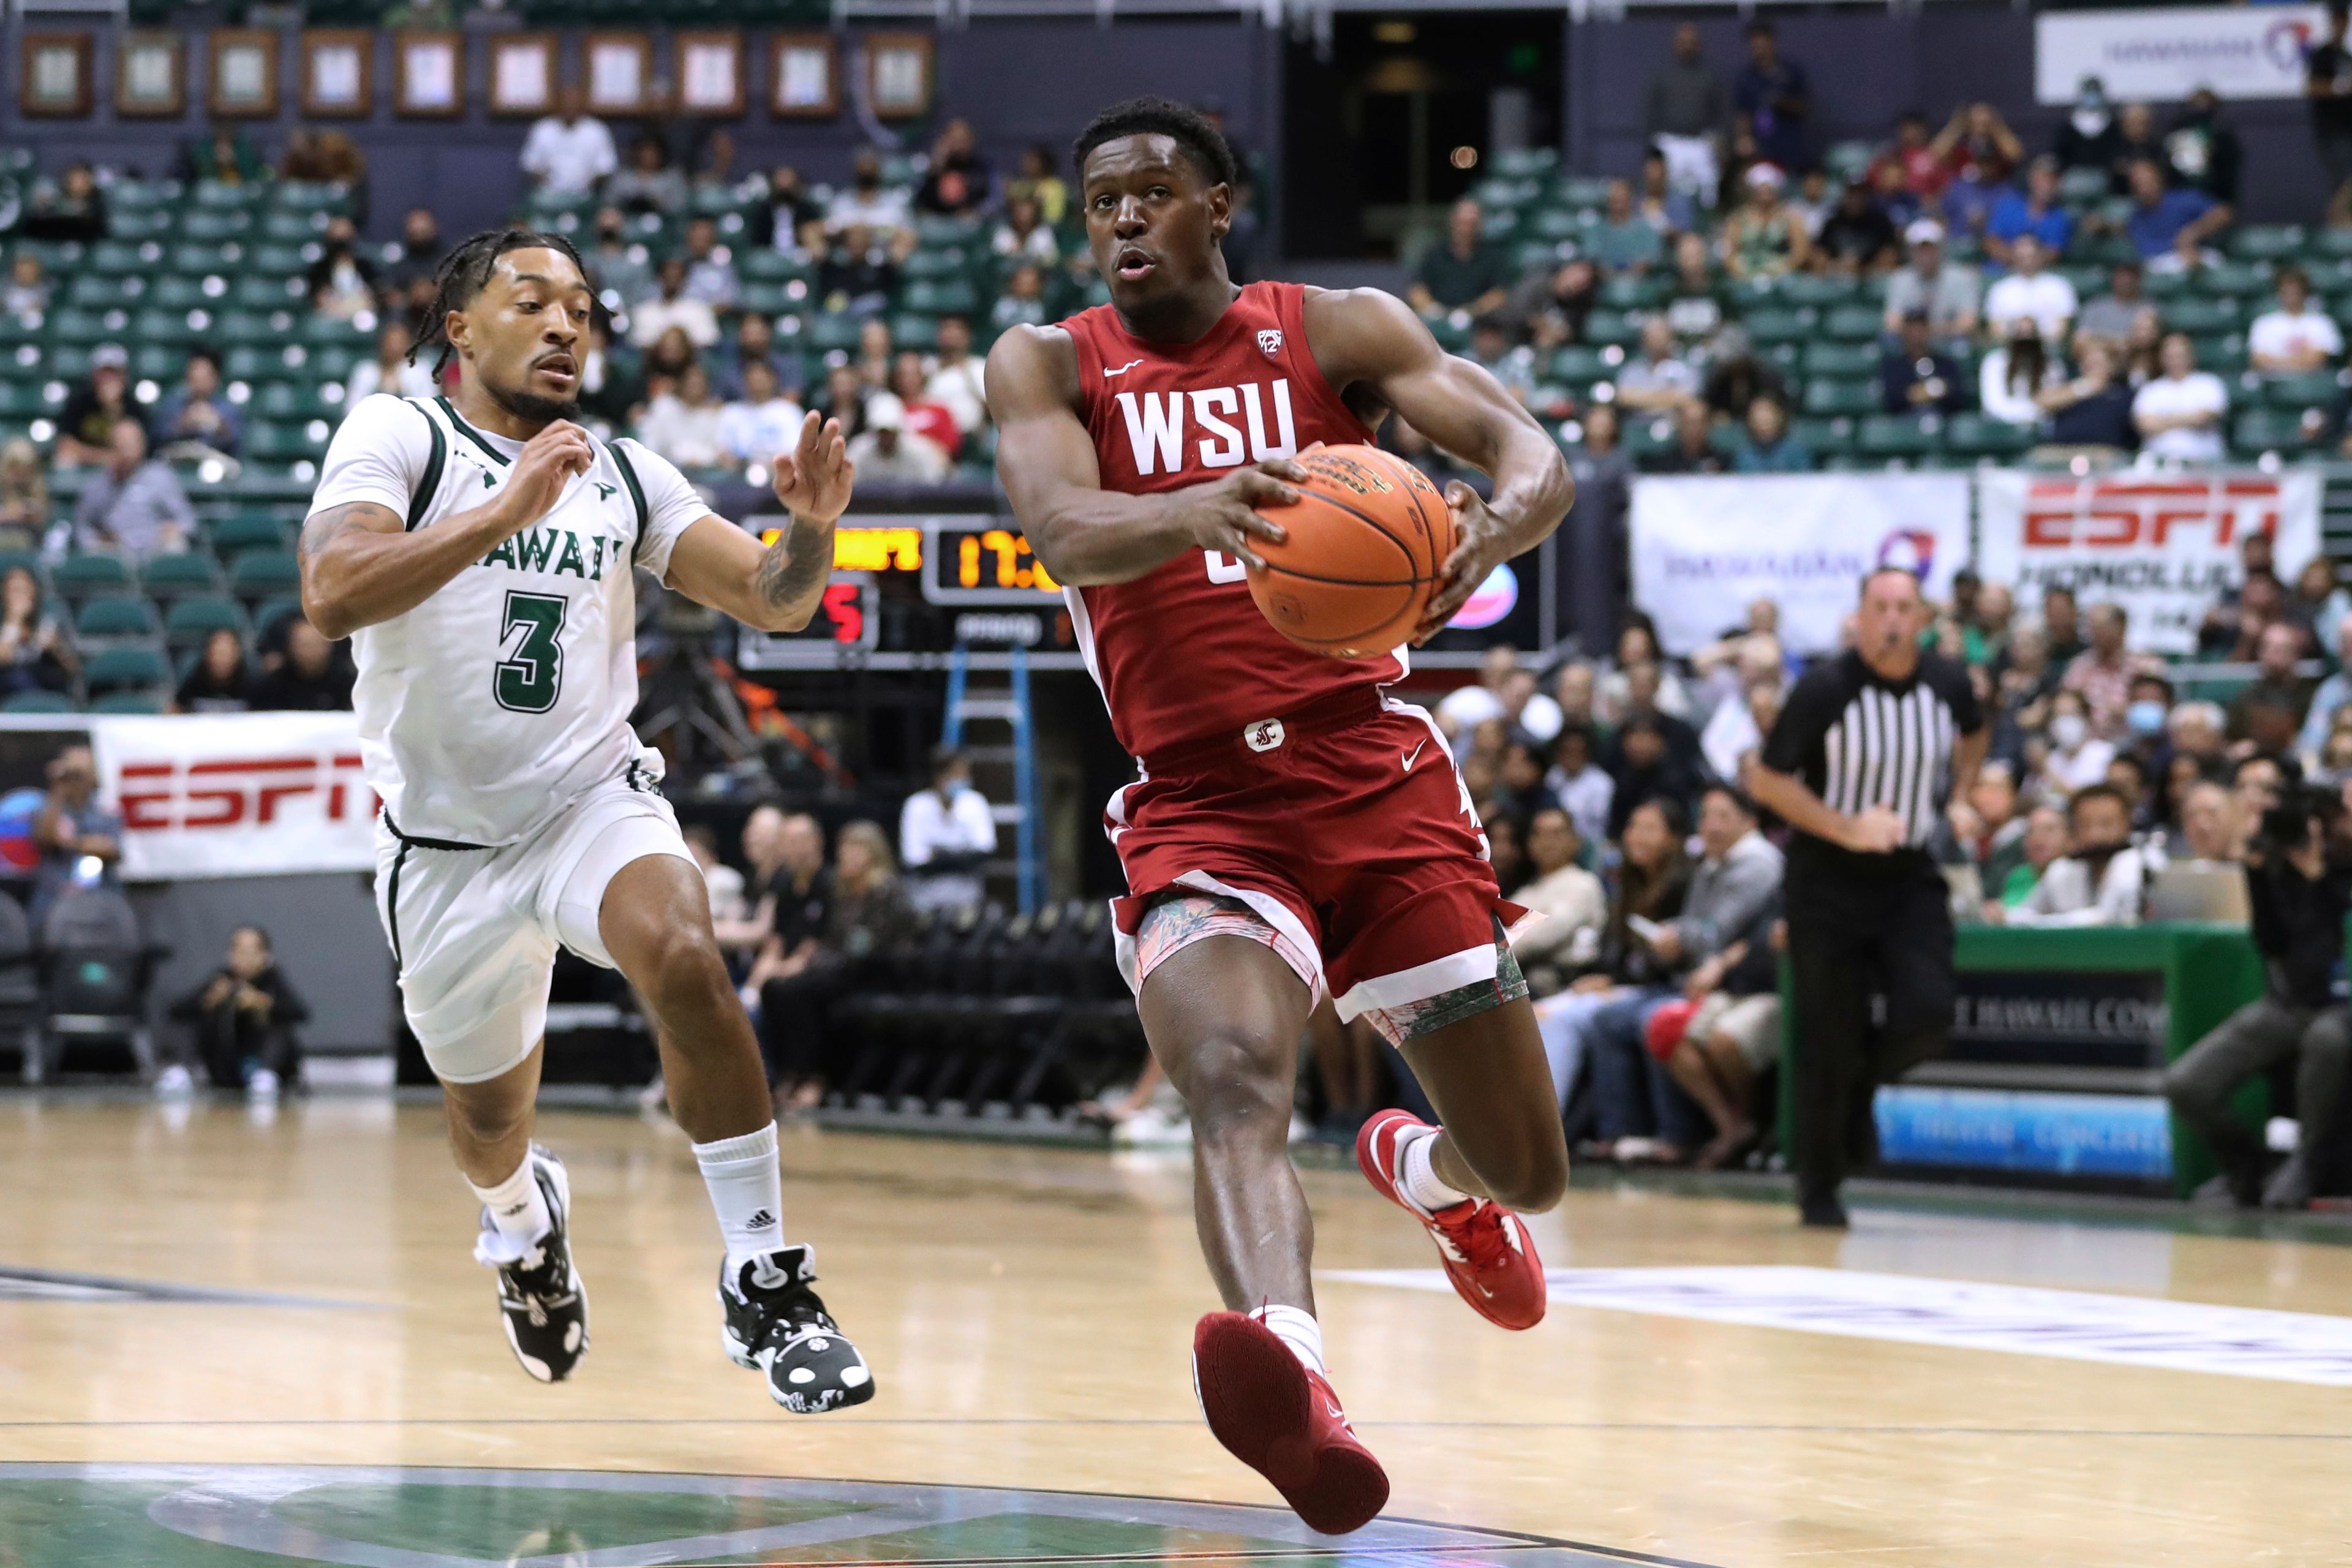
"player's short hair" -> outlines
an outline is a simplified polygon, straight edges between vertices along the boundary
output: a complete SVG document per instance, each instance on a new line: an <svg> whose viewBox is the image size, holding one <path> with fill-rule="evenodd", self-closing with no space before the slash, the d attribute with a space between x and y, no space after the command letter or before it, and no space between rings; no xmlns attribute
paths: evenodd
<svg viewBox="0 0 2352 1568"><path fill-rule="evenodd" d="M1098 112L1076 139L1072 147L1073 164L1082 179L1091 153L1109 141L1139 134L1165 134L1176 141L1210 184L1237 184L1239 178L1238 163L1224 135L1207 117L1193 108L1157 96L1142 96L1111 105Z"/></svg>
<svg viewBox="0 0 2352 1568"><path fill-rule="evenodd" d="M1720 795L1726 798L1747 817L1752 820L1759 816L1758 807L1752 798L1736 784L1722 780L1716 780L1707 784L1700 792L1701 801L1711 795Z"/></svg>
<svg viewBox="0 0 2352 1568"><path fill-rule="evenodd" d="M268 931L257 922L246 921L232 929L231 938L233 942L236 935L248 931L253 933L266 952L274 953L274 946Z"/></svg>
<svg viewBox="0 0 2352 1568"><path fill-rule="evenodd" d="M406 360L415 363L418 353L431 347L439 349L433 367L436 375L446 369L454 350L446 331L447 314L467 308L487 285L499 257L521 248L552 248L569 258L585 278L588 270L572 243L559 234L510 226L478 232L450 250L436 269L436 295L415 337Z"/></svg>
<svg viewBox="0 0 2352 1568"><path fill-rule="evenodd" d="M2103 799L2114 803L2128 818L2132 810L2131 804L2121 791L2109 784L2099 782L2084 786L2074 794L2067 804L2067 816L2073 819L2088 802Z"/></svg>
<svg viewBox="0 0 2352 1568"><path fill-rule="evenodd" d="M1872 584L1881 576L1890 574L1900 574L1909 579L1916 589L1924 592L1924 583L1919 573L1913 566L1889 562L1874 566L1860 577L1857 586L1857 598L1865 597Z"/></svg>

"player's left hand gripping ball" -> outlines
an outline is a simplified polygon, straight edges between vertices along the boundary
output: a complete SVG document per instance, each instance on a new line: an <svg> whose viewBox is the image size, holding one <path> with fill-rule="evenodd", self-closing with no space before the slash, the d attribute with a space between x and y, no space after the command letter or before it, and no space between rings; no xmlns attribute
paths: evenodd
<svg viewBox="0 0 2352 1568"><path fill-rule="evenodd" d="M852 494L856 468L846 453L846 441L837 419L824 418L813 409L805 416L795 449L774 458L773 490L779 501L796 517L823 525L835 522L845 509Z"/></svg>
<svg viewBox="0 0 2352 1568"><path fill-rule="evenodd" d="M1442 566L1439 584L1412 640L1414 647L1422 646L1448 624L1506 555L1507 534L1502 521L1470 486L1455 479L1445 487L1445 500L1454 517L1456 547Z"/></svg>

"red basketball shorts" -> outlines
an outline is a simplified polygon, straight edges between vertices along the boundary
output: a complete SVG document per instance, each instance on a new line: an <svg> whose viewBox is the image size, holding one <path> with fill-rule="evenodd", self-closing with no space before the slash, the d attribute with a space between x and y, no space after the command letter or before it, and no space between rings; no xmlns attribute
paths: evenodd
<svg viewBox="0 0 2352 1568"><path fill-rule="evenodd" d="M1222 929L1264 940L1318 994L1330 995L1342 1020L1370 1014L1393 1037L1390 1023L1438 998L1455 998L1454 1017L1526 994L1497 931L1523 912L1500 899L1481 829L1443 736L1426 711L1363 689L1325 711L1256 721L1232 737L1145 759L1145 776L1112 796L1105 827L1122 861L1130 893L1113 901L1121 971L1139 994L1151 965L1175 948L1137 941L1154 908L1188 893L1217 899L1237 917Z"/></svg>

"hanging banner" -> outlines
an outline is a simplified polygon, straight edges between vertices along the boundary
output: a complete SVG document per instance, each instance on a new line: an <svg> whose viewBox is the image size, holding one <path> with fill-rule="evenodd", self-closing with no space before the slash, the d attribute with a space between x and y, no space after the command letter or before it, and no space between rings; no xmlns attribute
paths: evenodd
<svg viewBox="0 0 2352 1568"><path fill-rule="evenodd" d="M1900 565L1919 573L1930 598L1948 597L1952 574L1969 556L1969 481L1962 473L1887 473L1641 478L1633 487L1630 525L1633 593L1636 605L1653 617L1665 650L1683 656L1744 624L1750 602L1768 597L1780 608L1780 635L1789 648L1809 655L1835 649L1864 573L1881 565Z"/></svg>
<svg viewBox="0 0 2352 1568"><path fill-rule="evenodd" d="M2037 100L2046 106L2074 103L2084 77L2101 78L2110 101L2179 102L2202 87L2225 99L2300 98L2305 91L2307 49L2326 37L2325 11L2319 5L2252 5L2045 12L2036 18L2035 85Z"/></svg>
<svg viewBox="0 0 2352 1568"><path fill-rule="evenodd" d="M1986 581L2010 584L2020 608L2035 609L2043 588L2055 583L2073 588L2082 605L2111 600L2129 612L2131 647L2156 653L2194 653L2200 624L2221 593L2239 582L2239 542L2248 531L2268 531L2273 537L2277 574L2287 583L2320 548L2321 476L2314 472L2120 473L2094 479L1986 469L1979 474L1979 569Z"/></svg>
<svg viewBox="0 0 2352 1568"><path fill-rule="evenodd" d="M103 798L124 820L121 875L128 880L373 869L373 823L380 803L363 778L355 715L345 712L281 712L162 717L98 716L89 721Z"/></svg>

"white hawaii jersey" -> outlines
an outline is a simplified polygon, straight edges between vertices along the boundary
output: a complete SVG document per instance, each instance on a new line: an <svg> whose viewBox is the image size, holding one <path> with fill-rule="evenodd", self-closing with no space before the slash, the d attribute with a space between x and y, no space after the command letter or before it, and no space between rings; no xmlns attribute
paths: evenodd
<svg viewBox="0 0 2352 1568"><path fill-rule="evenodd" d="M358 676L354 699L366 773L401 834L488 847L517 842L593 787L651 758L627 722L637 700L633 564L664 578L677 537L709 510L673 465L634 441L596 442L593 466L570 481L553 508L404 615L358 630L352 638ZM504 485L523 444L470 426L447 402L374 395L361 401L333 437L311 512L360 500L384 506L416 530L482 506Z"/></svg>

